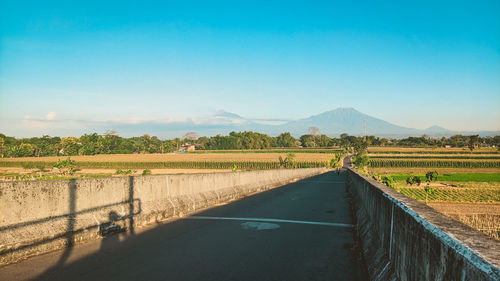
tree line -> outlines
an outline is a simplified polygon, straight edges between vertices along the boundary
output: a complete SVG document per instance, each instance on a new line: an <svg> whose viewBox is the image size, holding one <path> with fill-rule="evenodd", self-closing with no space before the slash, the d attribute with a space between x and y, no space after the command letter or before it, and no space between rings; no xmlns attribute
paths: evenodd
<svg viewBox="0 0 500 281"><path fill-rule="evenodd" d="M448 145L455 147L480 146L498 147L500 143L500 136L490 137L469 136L457 135L447 138L434 139L426 136L400 139L379 138L374 136L360 137L343 134L338 138L327 136L323 134L306 134L297 139L287 132L275 137L251 131L239 132L232 132L226 136L220 135L209 137L199 137L196 133L190 132L183 137L169 140L162 140L157 137L146 134L142 136L126 138L120 136L115 132L109 131L104 134L85 134L79 137L55 137L47 136L28 138L16 138L0 134L0 157L30 157L111 154L154 153L167 153L179 150L183 144L189 143L195 145L197 150L258 149L303 147L310 148L320 148L341 147L345 149L356 148L356 150L366 150L366 146L442 147Z"/></svg>

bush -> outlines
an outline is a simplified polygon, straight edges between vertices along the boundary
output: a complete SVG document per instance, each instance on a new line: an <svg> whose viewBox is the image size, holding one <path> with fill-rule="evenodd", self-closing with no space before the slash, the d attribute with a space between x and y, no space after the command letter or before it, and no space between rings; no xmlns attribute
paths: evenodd
<svg viewBox="0 0 500 281"><path fill-rule="evenodd" d="M429 195L433 195L435 193L435 189L427 184L424 188L424 190L426 194L425 201L427 205L428 203L428 197Z"/></svg>
<svg viewBox="0 0 500 281"><path fill-rule="evenodd" d="M147 175L151 175L152 173L150 169L144 169L142 173L143 176Z"/></svg>
<svg viewBox="0 0 500 281"><path fill-rule="evenodd" d="M361 153L356 155L355 154L353 162L356 167L361 168L365 167L370 165L370 160L367 154L365 153Z"/></svg>
<svg viewBox="0 0 500 281"><path fill-rule="evenodd" d="M280 155L279 158L279 163L280 167L287 168L293 168L297 167L297 164L294 162L295 158L295 153L289 152L291 153L287 153L287 155L285 159L283 159Z"/></svg>
<svg viewBox="0 0 500 281"><path fill-rule="evenodd" d="M120 175L120 174L127 175L131 174L133 172L129 169L130 170L125 170L117 169L115 173L115 174Z"/></svg>
<svg viewBox="0 0 500 281"><path fill-rule="evenodd" d="M61 169L65 168L74 167L76 166L76 161L70 159L68 156L66 160L59 160L52 166L55 168Z"/></svg>
<svg viewBox="0 0 500 281"><path fill-rule="evenodd" d="M381 176L379 174L372 172L369 173L369 174L372 178L373 179L380 182L381 180Z"/></svg>
<svg viewBox="0 0 500 281"><path fill-rule="evenodd" d="M342 165L342 161L341 161L344 156L344 154L342 153L335 153L335 158L332 158L330 161L330 168L334 168L341 167Z"/></svg>
<svg viewBox="0 0 500 281"><path fill-rule="evenodd" d="M421 184L421 180L420 177L416 176L411 176L406 179L406 183L410 185L416 184L419 185Z"/></svg>
<svg viewBox="0 0 500 281"><path fill-rule="evenodd" d="M383 176L382 179L382 183L389 187L394 189L395 187L394 181L392 177L388 176Z"/></svg>
<svg viewBox="0 0 500 281"><path fill-rule="evenodd" d="M437 171L430 171L425 174L427 175L425 175L428 182L436 181L438 179L438 175L439 175Z"/></svg>
<svg viewBox="0 0 500 281"><path fill-rule="evenodd" d="M53 163L53 167L58 169L61 170L62 174L66 174L67 173L71 175L77 170L77 166L76 161L70 159L68 156L66 160L58 160L54 165Z"/></svg>

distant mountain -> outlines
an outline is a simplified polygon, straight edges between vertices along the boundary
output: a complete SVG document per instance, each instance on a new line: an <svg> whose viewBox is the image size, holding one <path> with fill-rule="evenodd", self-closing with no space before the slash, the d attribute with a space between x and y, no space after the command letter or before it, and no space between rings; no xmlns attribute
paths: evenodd
<svg viewBox="0 0 500 281"><path fill-rule="evenodd" d="M251 123L251 122L240 116L236 114L222 110L218 110L215 115L213 115L214 120L212 120L213 125L214 124L239 124L241 125Z"/></svg>
<svg viewBox="0 0 500 281"><path fill-rule="evenodd" d="M220 110L215 113L214 117L219 118L231 119L236 120L243 120L246 118L244 118L239 115L229 112L228 112L224 110Z"/></svg>
<svg viewBox="0 0 500 281"><path fill-rule="evenodd" d="M363 120L366 120L367 134L381 136L388 136L411 135L416 134L416 129L407 128L395 125L383 120L375 118L360 112L352 108L339 108L329 111L303 119L292 121L282 125L280 129L282 131L287 129L293 133L291 134L303 134L307 133L308 128L312 126L318 127L322 133L331 136L338 136L343 133L346 133L350 135L363 135Z"/></svg>
<svg viewBox="0 0 500 281"><path fill-rule="evenodd" d="M274 136L284 132L289 132L296 137L307 134L310 126L318 127L321 133L333 137L337 137L343 133L356 136L363 136L363 120L366 120L367 134L382 137L398 138L427 135L433 137L451 136L456 134L490 136L500 135L499 131L464 132L452 131L439 126L432 126L424 130L399 126L377 118L362 113L352 108L337 108L337 109L325 112L302 119L291 121L276 125L266 123L261 120L255 121L243 117L237 114L222 110L209 117L197 118L187 118L180 121L149 121L128 123L108 122L102 124L92 129L113 129L125 136L136 136L142 134L147 134L170 138L183 136L185 133L193 131L203 136L213 136L219 134L226 135L232 131L253 131L268 134Z"/></svg>
<svg viewBox="0 0 500 281"><path fill-rule="evenodd" d="M469 135L474 134L478 134L482 136L492 136L500 134L500 131L479 131L475 132L459 131L454 131L435 125L424 130L399 126L388 122L365 114L358 111L353 108L339 108L329 111L303 119L292 121L282 125L278 128L274 128L274 132L290 131L294 135L301 135L307 133L308 128L312 126L318 127L322 133L331 136L338 136L343 133L351 135L359 136L363 135L363 122L366 121L366 125L367 135L372 135L382 137L400 138L412 136L419 136L426 135L432 137L437 137L450 136L458 134Z"/></svg>
<svg viewBox="0 0 500 281"><path fill-rule="evenodd" d="M451 131L449 130L439 126L433 125L435 126L428 127L430 128L425 129L425 131L430 132L438 132Z"/></svg>

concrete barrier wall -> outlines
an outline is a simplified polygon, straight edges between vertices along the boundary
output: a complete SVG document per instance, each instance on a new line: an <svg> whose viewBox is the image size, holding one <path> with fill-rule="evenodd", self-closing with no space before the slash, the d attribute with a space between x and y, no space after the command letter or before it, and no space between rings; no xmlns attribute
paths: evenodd
<svg viewBox="0 0 500 281"><path fill-rule="evenodd" d="M353 197L353 202L357 220L358 233L360 237L369 275L372 280L500 280L500 243L484 234L461 223L445 216L424 204L398 193L394 190L371 179L366 178L349 169L347 173L347 185Z"/></svg>
<svg viewBox="0 0 500 281"><path fill-rule="evenodd" d="M26 257L70 246L77 243L110 234L114 232L127 231L133 234L135 227L153 223L172 217L179 216L221 203L285 184L289 182L319 174L326 171L323 167L310 169L291 169L222 173L128 177L121 177L49 181L11 182L0 183L0 265L17 261Z"/></svg>

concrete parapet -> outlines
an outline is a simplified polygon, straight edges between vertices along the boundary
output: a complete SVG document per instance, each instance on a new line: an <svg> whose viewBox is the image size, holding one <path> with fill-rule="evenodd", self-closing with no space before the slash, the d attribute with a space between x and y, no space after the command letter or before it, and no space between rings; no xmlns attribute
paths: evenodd
<svg viewBox="0 0 500 281"><path fill-rule="evenodd" d="M30 256L62 248L117 232L126 231L133 235L135 227L149 224L173 217L180 216L257 192L280 186L289 182L326 172L326 168L311 168L309 169L288 169L222 173L179 175L169 175L78 179L49 181L9 182L0 183L0 265L12 263Z"/></svg>
<svg viewBox="0 0 500 281"><path fill-rule="evenodd" d="M500 280L500 243L492 238L459 222L447 217L422 203L407 197L371 179L364 177L348 168L347 173L347 185L352 194L354 207L357 218L357 226L369 274L371 280L493 280Z"/></svg>

